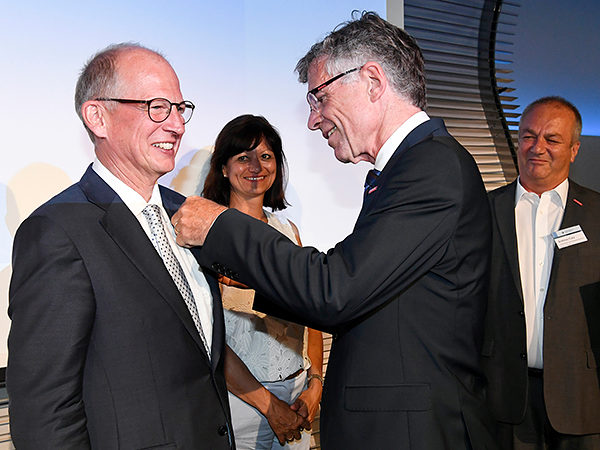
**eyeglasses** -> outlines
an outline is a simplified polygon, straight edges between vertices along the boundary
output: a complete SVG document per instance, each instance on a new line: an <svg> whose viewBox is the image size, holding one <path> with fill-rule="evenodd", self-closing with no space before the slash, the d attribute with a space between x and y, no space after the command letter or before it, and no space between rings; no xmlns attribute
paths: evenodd
<svg viewBox="0 0 600 450"><path fill-rule="evenodd" d="M147 105L147 110L149 118L156 123L164 122L169 116L174 105L182 118L185 124L191 119L195 105L190 101L183 101L179 103L174 103L164 98L156 98L149 100L120 99L118 98L96 98L95 101L113 101L126 104L143 104Z"/></svg>
<svg viewBox="0 0 600 450"><path fill-rule="evenodd" d="M317 93L335 81L341 78L346 75L358 70L362 69L363 65L349 70L339 74L333 77L316 87L307 92L307 100L309 104L311 111L318 112L320 111L321 104L321 100L316 97Z"/></svg>

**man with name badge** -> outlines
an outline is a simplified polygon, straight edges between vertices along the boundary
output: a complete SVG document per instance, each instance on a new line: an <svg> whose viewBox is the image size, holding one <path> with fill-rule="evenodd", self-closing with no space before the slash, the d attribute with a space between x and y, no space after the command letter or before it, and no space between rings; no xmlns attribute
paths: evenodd
<svg viewBox="0 0 600 450"><path fill-rule="evenodd" d="M499 441L502 449L600 449L600 396L598 363L600 358L600 195L568 179L570 164L574 161L580 147L581 117L576 107L561 97L544 97L527 106L522 115L519 128L518 166L520 175L517 180L489 194L493 221L492 269L483 353L483 364L489 381L488 394L489 404L498 423Z"/></svg>

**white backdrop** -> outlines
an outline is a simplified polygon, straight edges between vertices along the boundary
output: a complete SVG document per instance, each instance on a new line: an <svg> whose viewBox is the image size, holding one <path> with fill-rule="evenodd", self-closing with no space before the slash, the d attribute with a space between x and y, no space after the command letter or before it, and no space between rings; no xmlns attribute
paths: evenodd
<svg viewBox="0 0 600 450"><path fill-rule="evenodd" d="M286 213L299 226L304 243L326 250L350 233L360 207L364 175L368 165L344 166L336 161L322 136L306 129L308 106L305 100L306 86L299 84L292 69L312 44L339 23L350 18L352 10L373 10L385 17L386 0L304 0L298 3L279 0L196 0L172 2L150 0L86 2L57 0L53 2L23 0L19 2L4 2L0 14L0 40L3 44L0 96L6 106L0 108L1 135L4 142L0 169L0 248L0 368L6 365L7 353L5 343L10 324L6 313L12 240L18 225L38 205L79 179L93 157L93 148L74 111L73 102L74 87L81 67L92 54L111 43L133 41L161 51L171 63L179 75L184 98L195 102L196 109L180 147L176 170L160 181L169 186L198 150L209 147L224 124L237 115L247 113L263 115L280 131L289 165L288 199L292 205Z"/></svg>

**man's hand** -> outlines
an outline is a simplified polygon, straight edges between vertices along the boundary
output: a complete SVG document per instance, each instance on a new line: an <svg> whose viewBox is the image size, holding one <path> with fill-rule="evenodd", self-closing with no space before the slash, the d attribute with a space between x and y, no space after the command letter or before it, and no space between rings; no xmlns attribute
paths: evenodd
<svg viewBox="0 0 600 450"><path fill-rule="evenodd" d="M310 423L304 418L292 410L289 405L271 394L268 410L264 414L268 421L270 426L277 437L281 445L284 445L286 441L291 441L295 439L301 439L301 431L304 429L310 429Z"/></svg>
<svg viewBox="0 0 600 450"><path fill-rule="evenodd" d="M216 219L227 208L204 198L196 196L192 196L187 198L179 210L175 213L171 219L176 235L176 241L178 245L189 248L195 246L203 245L209 230Z"/></svg>

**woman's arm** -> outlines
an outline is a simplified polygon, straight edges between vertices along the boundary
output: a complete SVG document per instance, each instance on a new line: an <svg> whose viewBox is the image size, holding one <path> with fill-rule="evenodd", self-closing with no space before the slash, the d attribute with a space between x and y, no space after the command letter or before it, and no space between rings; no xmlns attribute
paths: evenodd
<svg viewBox="0 0 600 450"><path fill-rule="evenodd" d="M311 361L311 366L308 370L308 388L302 392L291 408L307 419L311 425L318 411L323 389L323 339L320 331L309 328L307 330L307 354Z"/></svg>

